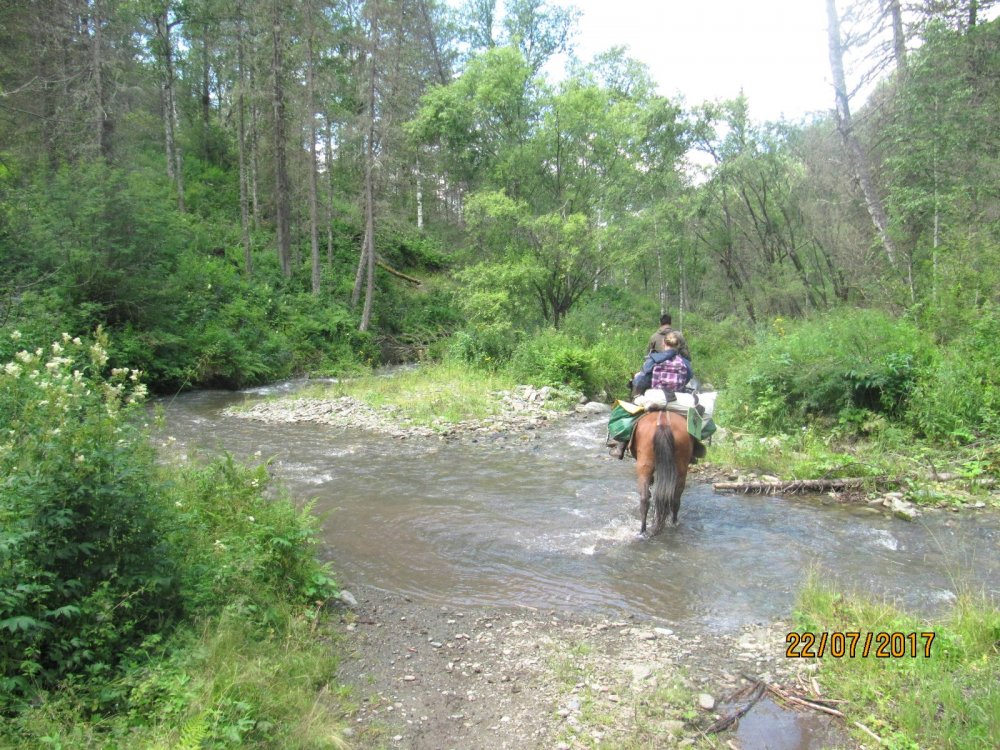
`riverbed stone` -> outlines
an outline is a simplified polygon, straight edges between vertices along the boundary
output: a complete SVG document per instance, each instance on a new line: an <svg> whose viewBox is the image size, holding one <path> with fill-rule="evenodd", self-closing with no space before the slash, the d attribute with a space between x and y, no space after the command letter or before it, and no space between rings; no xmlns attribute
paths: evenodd
<svg viewBox="0 0 1000 750"><path fill-rule="evenodd" d="M351 609L354 609L358 607L358 601L349 590L341 590L338 595L339 601L347 607Z"/></svg>
<svg viewBox="0 0 1000 750"><path fill-rule="evenodd" d="M610 413L611 407L607 404L595 401L590 401L576 407L576 412L583 414L605 414Z"/></svg>

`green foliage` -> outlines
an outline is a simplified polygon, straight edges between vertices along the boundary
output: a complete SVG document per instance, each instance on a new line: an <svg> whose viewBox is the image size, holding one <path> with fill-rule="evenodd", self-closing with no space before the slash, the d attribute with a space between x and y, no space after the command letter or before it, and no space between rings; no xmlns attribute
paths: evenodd
<svg viewBox="0 0 1000 750"><path fill-rule="evenodd" d="M315 554L317 524L309 506L299 509L286 497L271 499L263 497L268 481L267 466L247 467L227 456L203 467L191 467L179 473L171 489L174 513L174 528L168 537L171 546L184 562L181 572L181 591L187 607L202 616L216 613L223 607L234 609L251 621L267 622L273 614L268 608L272 605L305 604L328 599L336 592L335 585L326 569L316 561Z"/></svg>
<svg viewBox="0 0 1000 750"><path fill-rule="evenodd" d="M764 334L741 361L735 363L728 377L729 388L723 401L720 422L744 426L766 433L796 430L811 419L841 420L843 426L866 422L860 410L896 419L905 414L922 369L931 359L929 339L913 326L878 312L860 310L842 312L814 320L794 323L776 319L772 334Z"/></svg>
<svg viewBox="0 0 1000 750"><path fill-rule="evenodd" d="M66 336L46 349L22 350L0 372L0 423L5 426L0 441L0 617L0 694L4 705L74 675L97 679L115 670L132 645L177 614L177 570L162 538L166 512L162 491L155 477L152 451L130 418L145 394L136 370L114 370L104 379L107 339L101 334L92 345Z"/></svg>
<svg viewBox="0 0 1000 750"><path fill-rule="evenodd" d="M532 383L537 385L564 386L592 395L599 391L596 362L592 352L581 342L575 341L564 334L554 329L546 329L532 336L524 338L511 357L509 371L518 382Z"/></svg>
<svg viewBox="0 0 1000 750"><path fill-rule="evenodd" d="M454 334L449 340L446 352L446 359L466 363L487 371L492 371L505 366L511 359L522 336L509 325L494 323L468 326Z"/></svg>
<svg viewBox="0 0 1000 750"><path fill-rule="evenodd" d="M933 360L924 370L908 410L908 418L917 429L933 439L967 443L978 434L996 434L1000 427L1000 309L990 307L980 311L978 319L967 328L962 335L937 352Z"/></svg>
<svg viewBox="0 0 1000 750"><path fill-rule="evenodd" d="M317 522L308 506L298 509L285 496L266 497L267 466L245 467L226 457L204 467L156 467L152 447L139 423L145 390L136 370L112 368L108 373L107 337L100 333L93 344L67 335L44 349L20 350L0 371L0 569L0 709L16 718L0 732L0 744L16 736L18 746L38 746L57 737L80 744L111 734L121 737L156 715L178 730L176 742L204 736L215 746L245 741L295 746L283 733L308 712L312 681L289 689L298 702L272 692L291 668L290 681L326 663L324 680L332 676L325 648L311 639L308 619L316 619L315 608L335 595L337 585L315 555ZM225 641L225 663L207 661L202 648L183 639L194 618L221 618L225 626L208 630ZM104 724L77 729L81 716L94 710L113 710L117 716ZM201 667L206 684L196 688L185 680ZM189 619L165 650L163 645L185 615ZM42 701L58 685L61 697ZM329 737L310 746L330 746Z"/></svg>
<svg viewBox="0 0 1000 750"><path fill-rule="evenodd" d="M818 575L813 575L800 595L796 613L796 626L805 632L862 632L854 657L822 658L819 679L826 695L846 701L838 707L847 715L848 723L859 721L885 739L883 745L901 750L932 747L944 750L997 747L1000 742L1000 656L995 645L1000 637L1000 610L980 597L962 596L951 611L932 624L901 612L889 604L875 602L859 596L839 593L820 583ZM866 633L916 633L916 654L911 657L910 642L906 641L906 657L887 659L861 655ZM929 657L924 650L927 640L923 633L933 633ZM927 721L928 705L937 707L934 721Z"/></svg>

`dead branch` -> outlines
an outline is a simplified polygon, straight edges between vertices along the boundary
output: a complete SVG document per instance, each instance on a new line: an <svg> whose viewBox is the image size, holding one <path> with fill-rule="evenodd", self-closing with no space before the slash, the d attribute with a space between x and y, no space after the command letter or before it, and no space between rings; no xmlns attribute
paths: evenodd
<svg viewBox="0 0 1000 750"><path fill-rule="evenodd" d="M749 698L745 704L735 711L722 717L711 725L705 730L705 734L712 733L718 733L726 730L746 714L760 699L766 693L766 687L764 683L757 681L755 683L747 686L729 700L732 701L745 697L748 688L750 693Z"/></svg>
<svg viewBox="0 0 1000 750"><path fill-rule="evenodd" d="M827 704L841 701L806 699L772 683L767 683L757 678L742 674L749 684L739 690L727 699L724 703L733 703L739 700L746 699L746 703L733 712L722 717L704 730L703 735L725 731L743 716L766 694L770 694L780 701L793 707L809 708L839 718L844 719L843 713Z"/></svg>
<svg viewBox="0 0 1000 750"><path fill-rule="evenodd" d="M391 274L407 281L417 286L421 286L423 284L420 280L405 274L395 269L380 259L376 259L376 265Z"/></svg>
<svg viewBox="0 0 1000 750"><path fill-rule="evenodd" d="M872 484L877 486L896 485L897 481L882 477L873 478L857 478L797 480L770 482L757 481L747 482L718 482L713 484L713 490L727 490L741 492L745 494L770 494L781 493L786 494L812 492L824 492L834 490L859 489Z"/></svg>
<svg viewBox="0 0 1000 750"><path fill-rule="evenodd" d="M844 714L838 710L828 706L821 702L813 700L808 700L784 691L774 684L767 685L768 692L780 699L789 703L816 710L840 718L844 718Z"/></svg>

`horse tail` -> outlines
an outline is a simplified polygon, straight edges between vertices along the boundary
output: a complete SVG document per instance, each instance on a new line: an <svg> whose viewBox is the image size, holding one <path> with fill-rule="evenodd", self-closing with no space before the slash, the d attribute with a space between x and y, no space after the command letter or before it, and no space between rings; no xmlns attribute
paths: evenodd
<svg viewBox="0 0 1000 750"><path fill-rule="evenodd" d="M676 491L678 479L678 472L674 457L675 446L673 434L667 421L661 416L658 420L657 428L653 438L654 460L654 478L653 497L656 515L655 528L660 530L665 522L668 506Z"/></svg>

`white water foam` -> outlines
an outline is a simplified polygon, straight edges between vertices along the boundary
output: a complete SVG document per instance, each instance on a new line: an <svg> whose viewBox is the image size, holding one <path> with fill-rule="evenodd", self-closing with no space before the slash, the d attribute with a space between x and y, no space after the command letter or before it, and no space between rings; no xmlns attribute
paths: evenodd
<svg viewBox="0 0 1000 750"><path fill-rule="evenodd" d="M898 538L888 531L883 529L869 529L868 534L874 537L874 541L875 545L892 551L903 551L905 547Z"/></svg>

